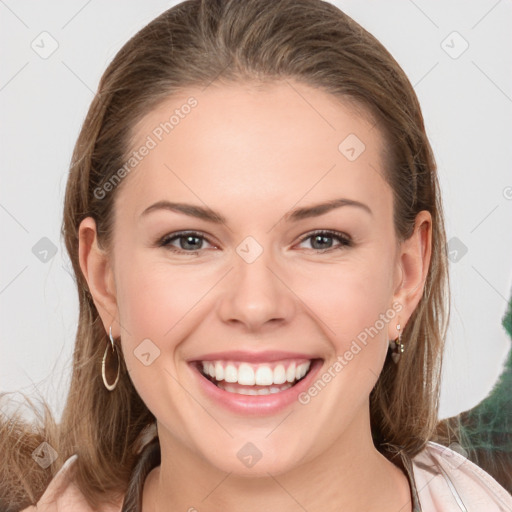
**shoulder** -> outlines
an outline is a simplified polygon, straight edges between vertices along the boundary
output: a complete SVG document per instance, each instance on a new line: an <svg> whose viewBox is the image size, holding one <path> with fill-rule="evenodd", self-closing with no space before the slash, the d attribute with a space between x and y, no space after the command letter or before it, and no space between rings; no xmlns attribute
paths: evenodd
<svg viewBox="0 0 512 512"><path fill-rule="evenodd" d="M512 512L512 495L495 480L491 475L459 453L448 447L429 441L422 451L412 458L412 464L417 491L423 512L448 512L466 510L484 510L488 512Z"/></svg>
<svg viewBox="0 0 512 512"><path fill-rule="evenodd" d="M75 454L67 459L50 483L36 505L22 510L21 512L62 512L71 510L74 512L94 512L77 486L73 482L74 467L78 456ZM122 509L118 508L106 508L104 512L118 512Z"/></svg>

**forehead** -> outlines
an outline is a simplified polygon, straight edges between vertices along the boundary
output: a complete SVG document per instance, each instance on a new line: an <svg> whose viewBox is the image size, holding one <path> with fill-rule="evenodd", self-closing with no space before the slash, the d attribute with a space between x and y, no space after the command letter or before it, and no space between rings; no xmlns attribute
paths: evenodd
<svg viewBox="0 0 512 512"><path fill-rule="evenodd" d="M378 200L378 196L387 185L383 178L384 144L381 134L366 111L321 90L299 83L287 80L258 87L249 84L211 85L204 90L191 88L184 93L171 96L150 112L134 127L131 151L145 154L133 166L122 193L133 211L141 212L151 200L180 198L213 203L217 206L227 206L226 201L254 202L296 204L302 197L307 202L343 195L360 195L363 190L368 199Z"/></svg>

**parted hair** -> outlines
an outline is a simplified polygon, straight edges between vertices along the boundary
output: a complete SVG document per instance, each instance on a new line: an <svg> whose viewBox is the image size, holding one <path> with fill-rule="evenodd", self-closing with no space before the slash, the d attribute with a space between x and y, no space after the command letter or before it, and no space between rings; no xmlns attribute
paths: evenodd
<svg viewBox="0 0 512 512"><path fill-rule="evenodd" d="M375 37L335 6L320 0L187 0L167 10L134 35L115 56L104 73L84 121L71 158L64 203L62 233L75 276L79 302L79 316L74 348L70 389L58 424L45 402L32 423L15 412L0 415L0 504L3 510L18 510L36 502L64 461L77 452L75 481L92 507L117 499L126 489L141 448L141 437L156 421L134 388L122 357L119 386L111 393L105 388L101 376L101 361L109 340L79 265L78 229L82 220L90 215L96 221L99 244L107 251L112 250L114 206L120 187L100 198L93 191L108 182L129 157L136 123L171 96L196 86L204 87L212 82L261 84L290 79L321 90L357 106L362 114L371 118L387 142L383 175L392 189L394 225L398 242L412 236L416 214L426 209L432 216L432 255L422 297L401 335L406 348L398 364L393 363L390 352L370 397L371 431L376 448L391 460L401 450L411 457L423 449L427 441L436 440L443 345L449 313L449 289L444 221L435 161L415 91L400 65ZM58 452L58 459L45 470L35 463L31 453L44 440ZM117 359L112 357L107 368L110 383L115 375ZM5 392L1 397L4 405L9 400Z"/></svg>

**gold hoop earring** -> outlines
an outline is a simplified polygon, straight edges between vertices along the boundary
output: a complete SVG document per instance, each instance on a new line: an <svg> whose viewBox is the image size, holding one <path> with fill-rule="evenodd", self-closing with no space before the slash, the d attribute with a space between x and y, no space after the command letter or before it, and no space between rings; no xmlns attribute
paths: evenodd
<svg viewBox="0 0 512 512"><path fill-rule="evenodd" d="M111 325L109 331L109 336L111 344L112 350L117 354L118 364L117 375L115 380L113 384L110 384L107 382L105 369L107 353L109 348L107 344L107 346L102 360L102 376L103 382L106 388L110 391L114 390L119 380L120 372L120 358L118 350L115 345L111 330Z"/></svg>
<svg viewBox="0 0 512 512"><path fill-rule="evenodd" d="M398 339L394 340L390 340L389 345L392 350L392 354L391 355L394 363L397 365L401 355L404 351L404 345L401 341L402 336L401 329L401 325L397 324L396 328L399 333Z"/></svg>

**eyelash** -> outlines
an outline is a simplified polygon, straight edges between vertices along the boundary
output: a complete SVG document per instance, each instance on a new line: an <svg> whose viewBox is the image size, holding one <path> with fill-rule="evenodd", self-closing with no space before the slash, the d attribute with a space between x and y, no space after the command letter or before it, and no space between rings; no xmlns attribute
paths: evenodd
<svg viewBox="0 0 512 512"><path fill-rule="evenodd" d="M324 253L346 248L347 247L352 247L353 243L350 237L344 233L332 230L316 230L309 233L300 239L299 244L311 238L321 235L331 238L336 239L340 242L340 246L324 249L309 249L318 253ZM164 247L177 254L185 254L198 255L200 250L192 251L188 251L171 246L170 243L181 238L192 236L206 241L211 244L206 237L197 232L191 231L185 231L183 232L177 232L163 237L156 243L160 247Z"/></svg>

